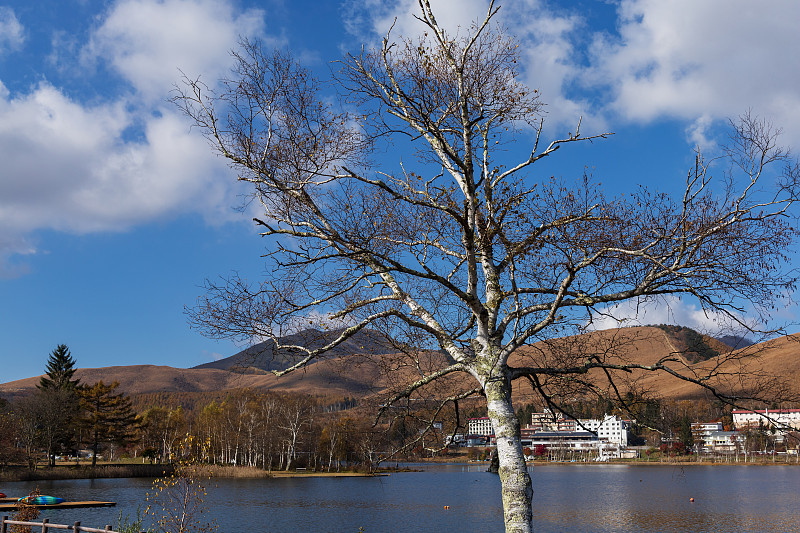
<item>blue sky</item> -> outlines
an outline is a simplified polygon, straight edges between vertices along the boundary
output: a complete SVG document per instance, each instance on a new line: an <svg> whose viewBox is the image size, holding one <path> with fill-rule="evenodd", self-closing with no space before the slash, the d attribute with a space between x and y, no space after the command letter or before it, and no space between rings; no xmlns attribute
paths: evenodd
<svg viewBox="0 0 800 533"><path fill-rule="evenodd" d="M240 189L227 168L166 99L182 72L213 82L230 68L230 52L240 36L259 37L270 45L289 48L305 65L324 73L341 54L375 42L396 17L395 33L411 35L420 31L412 18L415 1L360 1L128 0L106 1L74 0L0 1L0 383L42 373L50 351L60 342L69 345L81 368L144 363L188 367L236 352L233 342L209 340L188 328L182 309L196 300L204 279L237 271L254 277L265 267L258 256L265 250L247 214L238 211ZM522 41L527 83L540 89L547 106L546 135L557 136L571 130L582 115L584 132L614 131L617 135L606 141L566 151L548 164L551 172L573 179L587 167L615 194L637 183L668 191L678 190L698 146L711 153L718 149L725 120L749 109L784 128L783 144L800 148L800 58L796 25L800 17L800 1L776 0L766 3L743 0L677 0L569 1L512 0L500 2L502 23ZM453 29L485 14L487 3L479 0L442 0L433 2L440 23ZM675 322L701 326L705 319L689 302L673 302L670 312L654 309L644 322ZM783 318L793 320L794 308L781 311Z"/></svg>

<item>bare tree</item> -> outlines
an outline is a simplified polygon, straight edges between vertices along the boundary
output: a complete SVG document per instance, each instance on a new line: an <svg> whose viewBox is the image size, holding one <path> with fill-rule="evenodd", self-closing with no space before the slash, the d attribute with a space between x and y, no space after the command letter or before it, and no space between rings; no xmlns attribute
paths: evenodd
<svg viewBox="0 0 800 533"><path fill-rule="evenodd" d="M180 406L174 409L159 407L153 407L148 409L141 414L139 423L142 431L142 439L145 446L158 450L160 462L172 461L178 439L186 433L187 424L183 410Z"/></svg>
<svg viewBox="0 0 800 533"><path fill-rule="evenodd" d="M314 409L314 405L313 401L310 397L302 396L286 396L281 403L279 414L280 420L278 423L280 428L285 431L284 437L286 445L286 457L285 470L289 470L295 466L299 442L302 437L302 431L305 426L311 426Z"/></svg>
<svg viewBox="0 0 800 533"><path fill-rule="evenodd" d="M37 391L30 397L21 402L21 409L20 416L24 418L23 423L25 434L26 448L28 446L30 431L32 429L38 443L45 451L48 459L48 466L54 467L56 455L61 449L70 445L74 430L73 419L76 412L74 400L76 396L74 390L54 388L46 388Z"/></svg>
<svg viewBox="0 0 800 533"><path fill-rule="evenodd" d="M23 449L30 469L35 469L37 464L36 453L40 435L41 402L38 402L36 397L32 395L16 400L13 407L14 418L18 424L19 440L19 444Z"/></svg>
<svg viewBox="0 0 800 533"><path fill-rule="evenodd" d="M567 396L551 394L554 386L596 390L599 377L619 396L616 378L631 372L666 372L732 400L732 390L718 391L712 378L738 375L743 355L721 355L702 372L672 356L645 364L615 359L613 344L599 349L566 341L530 355L524 348L536 341L580 332L592 316L611 303L675 294L695 298L706 308L740 321L744 313L766 319L775 301L795 285L783 265L796 232L788 216L796 199L798 166L776 143L777 130L748 115L732 125L730 148L719 159L707 160L699 153L679 198L641 189L624 198L607 199L588 177L569 183L536 174L536 163L567 145L605 138L608 134L585 135L580 129L545 142L539 93L519 82L519 46L492 23L496 7L465 33L450 34L440 27L427 0L420 0L419 20L426 32L416 40L384 38L380 48L344 58L330 83L344 105L335 110L326 87L284 53L267 54L258 43L245 41L234 55L236 67L217 93L198 79L186 79L174 99L247 183L264 214L255 219L263 236L272 238L270 273L256 285L238 277L208 285L208 293L191 313L192 323L209 335L278 340L317 315L341 326L322 347L286 346L305 355L278 376L301 368L366 328L378 329L399 340L411 359L393 369L407 380L384 404L385 408L432 396L425 392L441 379L451 384L448 394L434 396L443 405L477 394L484 395L497 440L506 532L532 531L532 487L520 443L520 427L511 400L512 380L525 379L551 403ZM724 174L712 193L712 165ZM520 143L530 146L521 159L513 160Z"/></svg>
<svg viewBox="0 0 800 533"><path fill-rule="evenodd" d="M277 438L276 421L281 406L278 398L271 394L269 395L263 395L258 401L259 414L262 421L261 428L261 433L259 437L262 450L262 468L272 471L273 456Z"/></svg>
<svg viewBox="0 0 800 533"><path fill-rule="evenodd" d="M22 432L23 422L16 417L13 411L9 408L6 400L0 398L0 468L4 468L9 464L13 462L21 462L24 457L24 453L19 444L26 444L23 439L24 435ZM30 446L26 446L29 452Z"/></svg>

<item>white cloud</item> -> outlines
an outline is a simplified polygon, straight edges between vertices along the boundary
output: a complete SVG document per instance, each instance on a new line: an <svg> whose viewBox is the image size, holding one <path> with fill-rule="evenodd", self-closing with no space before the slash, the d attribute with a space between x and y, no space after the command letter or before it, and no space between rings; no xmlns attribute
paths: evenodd
<svg viewBox="0 0 800 533"><path fill-rule="evenodd" d="M4 162L4 179L0 181L0 224L7 228L26 230L42 227L80 230L83 223L79 220L69 221L74 210L74 203L66 200L91 182L95 165L104 159L114 147L113 142L128 124L129 118L120 105L86 108L68 99L57 89L47 84L42 84L28 94L13 99L7 91L0 93L0 157Z"/></svg>
<svg viewBox="0 0 800 533"><path fill-rule="evenodd" d="M344 21L347 31L366 42L379 43L379 39L385 36L390 27L393 25L392 36L397 37L415 38L421 35L428 29L414 17L420 15L418 0L363 0L350 2L344 5ZM484 17L488 9L488 2L481 0L431 0L434 15L439 25L452 35L456 33L459 27L466 29L480 17Z"/></svg>
<svg viewBox="0 0 800 533"><path fill-rule="evenodd" d="M29 232L44 228L76 232L120 229L157 217L195 211L214 216L233 204L228 170L164 101L182 71L212 81L226 72L239 35L264 33L264 11L235 9L236 3L223 0L120 0L112 3L83 44L76 38L53 33L55 63L80 50L85 63L118 73L127 86L104 101L88 104L67 96L64 90L45 81L23 93L10 94L0 81L0 225L10 237L0 243L0 250L30 250ZM779 0L764 4L741 0L694 1L620 0L616 34L592 35L581 13L554 10L539 0L509 0L503 3L497 20L523 43L527 83L542 90L553 132L573 125L578 116L584 115L584 132L597 131L602 120L650 122L664 117L684 119L687 141L707 146L720 119L751 109L786 129L788 144L800 145L800 69L795 25L800 18L800 2ZM347 30L367 42L377 43L396 16L395 34L416 35L425 28L412 17L418 8L415 1L363 0L345 9ZM434 0L433 6L440 23L453 33L486 15L487 0ZM21 46L27 34L10 8L0 6L0 53ZM609 98L589 101L573 94L576 87L590 92L600 88ZM582 43L591 42L587 55Z"/></svg>
<svg viewBox="0 0 800 533"><path fill-rule="evenodd" d="M617 10L617 19L607 32L588 27L583 13L539 0L510 0L503 2L497 20L522 42L527 83L541 92L551 126L573 126L579 116L584 116L585 132L603 129L605 123L622 121L648 123L665 118L686 121L687 141L709 147L714 143L709 133L715 124L749 110L785 127L787 144L800 145L800 57L795 53L800 43L796 29L800 14L800 2L789 0L760 3L749 0L673 0L620 0ZM425 29L412 16L419 11L416 1L370 0L354 3L347 11L346 28L359 38L376 43L396 17L395 35L417 35ZM484 16L489 2L477 0L462 2L440 0L431 2L442 26L454 31Z"/></svg>
<svg viewBox="0 0 800 533"><path fill-rule="evenodd" d="M585 30L584 22L578 14L557 14L547 9L537 1L527 1L518 6L512 5L507 11L501 10L502 22L521 42L526 75L526 84L539 90L542 100L546 105L547 119L552 126L569 127L572 132L578 121L582 116L582 132L596 132L604 129L604 121L588 102L568 93L568 85L580 81L584 70L577 60L579 51L576 39L578 32Z"/></svg>
<svg viewBox="0 0 800 533"><path fill-rule="evenodd" d="M5 279L11 279L19 277L29 273L30 267L22 258L37 253L35 246L25 238L7 231L0 233L0 280Z"/></svg>
<svg viewBox="0 0 800 533"><path fill-rule="evenodd" d="M632 300L622 302L609 306L601 312L594 314L589 325L590 329L601 330L629 326L668 324L686 326L701 332L714 334L721 331L728 331L731 325L729 319L721 313L703 310L700 306L690 301L673 296L669 296L662 298L639 302Z"/></svg>
<svg viewBox="0 0 800 533"><path fill-rule="evenodd" d="M687 138L691 144L697 147L701 150L707 150L713 148L716 144L716 142L710 134L709 130L713 124L713 120L711 116L707 114L703 114L686 128Z"/></svg>
<svg viewBox="0 0 800 533"><path fill-rule="evenodd" d="M105 60L134 87L138 96L149 99L164 99L180 76L180 70L190 76L202 75L208 79L215 80L226 71L230 62L230 52L235 46L240 35L257 35L263 31L263 11L253 10L236 13L231 3L220 0L125 0L115 4L91 38L84 52L85 60Z"/></svg>
<svg viewBox="0 0 800 533"><path fill-rule="evenodd" d="M85 103L68 96L64 90L44 81L26 91L12 94L0 80L0 159L3 163L0 184L0 224L5 234L0 244L0 275L15 276L25 269L15 261L37 252L30 238L31 232L46 228L77 233L124 230L139 223L185 213L200 213L210 221L230 220L240 189L223 160L215 155L203 137L189 130L189 123L165 101L180 76L179 67L189 75L214 81L224 74L231 64L230 50L235 47L240 35L257 35L263 27L263 12L255 10L236 12L230 3L220 0L124 0L114 3L83 46L71 40L63 51L78 50L96 65L116 69L131 86L109 95L101 102ZM0 7L0 36L17 21L9 10ZM20 42L22 29L10 33L17 38L0 37L0 47ZM57 34L53 41L54 51L61 41Z"/></svg>
<svg viewBox="0 0 800 533"><path fill-rule="evenodd" d="M24 41L25 37L24 32L24 28L18 20L14 12L11 8L4 6L0 6L0 55L7 49L13 50L19 48Z"/></svg>
<svg viewBox="0 0 800 533"><path fill-rule="evenodd" d="M199 359L201 363L212 361L218 361L229 356L227 356L217 352L205 350L201 350L201 354Z"/></svg>
<svg viewBox="0 0 800 533"><path fill-rule="evenodd" d="M701 117L705 120L737 116L748 109L783 123L794 142L800 141L800 91L800 61L796 52L798 45L797 22L800 18L800 3L790 0L762 3L745 0L679 0L668 2L657 0L622 0L619 5L619 36L598 35L591 50L593 65L591 75L596 83L610 85L612 91L608 111L633 121L647 122L663 117L677 118L694 121Z"/></svg>
<svg viewBox="0 0 800 533"><path fill-rule="evenodd" d="M510 0L504 3L493 21L520 41L525 72L523 76L528 85L539 90L546 105L547 120L555 133L565 127L574 128L579 118L583 117L584 131L601 128L604 122L585 101L567 95L567 86L577 80L584 69L575 62L577 32L583 29L583 22L579 14L559 14L550 9L540 0ZM377 44L394 22L393 37L417 37L428 29L413 16L420 14L417 0L392 1L386 0L369 0L350 3L345 10L345 25L348 31L364 42ZM431 6L438 23L448 34L453 35L461 29L462 36L473 23L482 22L488 11L489 2L485 0L431 0Z"/></svg>
<svg viewBox="0 0 800 533"><path fill-rule="evenodd" d="M48 228L81 233L93 231L123 229L140 222L178 212L199 211L208 215L234 202L225 184L229 177L223 162L213 154L202 137L191 134L185 121L169 108L143 121L143 139L136 141L125 140L125 132L141 118L126 110L123 101L93 107L85 106L70 99L52 85L41 84L29 94L16 98L0 94L0 155L6 179L0 180L0 225L20 236L35 229Z"/></svg>

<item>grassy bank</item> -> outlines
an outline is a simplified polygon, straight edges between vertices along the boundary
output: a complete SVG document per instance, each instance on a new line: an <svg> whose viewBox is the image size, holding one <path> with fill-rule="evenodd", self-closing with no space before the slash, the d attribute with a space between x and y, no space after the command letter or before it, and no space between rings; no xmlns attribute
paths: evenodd
<svg viewBox="0 0 800 533"><path fill-rule="evenodd" d="M151 477L159 477L172 472L173 465L151 464L107 464L97 466L93 468L89 465L75 465L38 468L33 470L23 467L8 467L0 470L0 482L70 479L118 478Z"/></svg>
<svg viewBox="0 0 800 533"><path fill-rule="evenodd" d="M298 477L365 477L384 474L389 470L381 469L375 472L357 471L344 471L336 472L305 470L277 471L279 470L267 471L259 468L251 467L242 467L211 465L207 465L203 467L203 472L214 478L275 478Z"/></svg>
<svg viewBox="0 0 800 533"><path fill-rule="evenodd" d="M173 472L173 464L105 464L92 468L91 466L59 465L53 468L44 467L33 470L22 467L10 467L0 470L0 482L49 480L70 479L160 477ZM389 472L408 470L406 469L380 469L375 472L357 471L325 472L315 472L311 470L285 471L268 471L253 467L240 467L216 465L204 465L200 467L203 476L218 478L275 478L298 477L362 477L378 475L385 475Z"/></svg>
<svg viewBox="0 0 800 533"><path fill-rule="evenodd" d="M122 464L116 463L99 465L94 468L90 466L58 465L54 468L42 467L33 470L23 467L8 467L0 470L0 482L70 479L160 477L173 473L173 464ZM202 465L202 475L215 478L252 478L325 477L362 477L387 474L392 472L411 471L407 468L381 468L371 473L363 470L335 472L306 470L288 471L267 471L256 467L212 465ZM650 466L701 466L714 465L721 466L730 465L746 466L799 465L796 461L773 461L769 458L745 461L699 459L695 456L653 459L619 459L602 462L589 461L563 462L542 460L528 461L529 466L542 465L601 465L616 464ZM487 461L470 461L463 458L451 457L447 459L438 458L434 460L418 460L418 462L443 463L458 463L489 466Z"/></svg>

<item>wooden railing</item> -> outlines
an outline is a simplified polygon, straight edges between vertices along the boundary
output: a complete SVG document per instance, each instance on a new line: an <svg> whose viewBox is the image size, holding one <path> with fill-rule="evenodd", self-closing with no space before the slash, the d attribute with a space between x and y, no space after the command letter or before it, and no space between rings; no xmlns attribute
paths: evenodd
<svg viewBox="0 0 800 533"><path fill-rule="evenodd" d="M53 524L49 522L49 519L45 519L41 522L30 522L10 520L7 516L3 516L0 525L0 533L8 533L8 525L14 525L25 526L34 527L32 526L41 527L41 533L48 533L48 530L59 529L66 530L70 530L74 533L84 532L91 533L104 533L113 532L112 528L109 524L103 529L80 526L80 522L76 522L72 525Z"/></svg>

